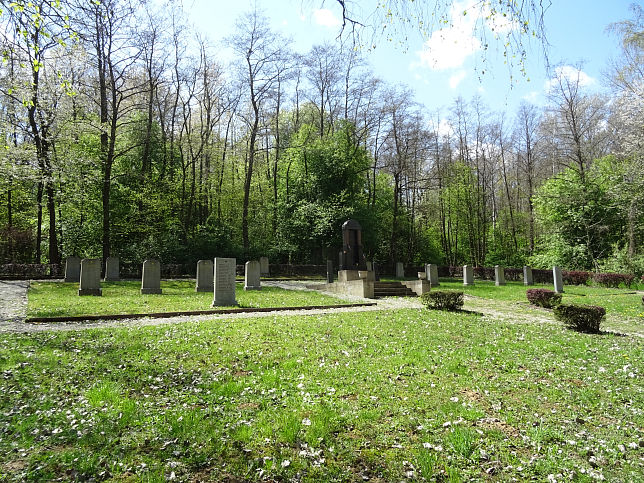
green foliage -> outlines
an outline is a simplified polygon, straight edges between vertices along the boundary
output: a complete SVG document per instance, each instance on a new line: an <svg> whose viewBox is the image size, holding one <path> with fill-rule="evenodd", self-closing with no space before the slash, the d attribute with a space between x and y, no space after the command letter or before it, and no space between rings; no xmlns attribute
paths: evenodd
<svg viewBox="0 0 644 483"><path fill-rule="evenodd" d="M569 168L545 182L533 199L538 221L545 231L541 241L539 252L532 257L530 261L535 268L542 268L558 265L573 269L595 269L600 260L610 255L612 245L623 238L626 221L621 210L610 194L612 181L605 168L611 159L596 161L583 179L577 171Z"/></svg>
<svg viewBox="0 0 644 483"><path fill-rule="evenodd" d="M424 305L429 309L452 311L456 311L462 308L464 301L464 293L461 291L433 290L422 295L421 300Z"/></svg>
<svg viewBox="0 0 644 483"><path fill-rule="evenodd" d="M605 308L599 306L585 305L561 304L554 308L553 312L557 320L561 321L569 328L580 332L599 333L600 323L605 317L606 312Z"/></svg>

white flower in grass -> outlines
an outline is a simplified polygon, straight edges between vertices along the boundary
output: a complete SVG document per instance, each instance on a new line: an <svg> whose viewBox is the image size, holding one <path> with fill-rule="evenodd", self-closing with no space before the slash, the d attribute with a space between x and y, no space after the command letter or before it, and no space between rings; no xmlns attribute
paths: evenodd
<svg viewBox="0 0 644 483"><path fill-rule="evenodd" d="M281 467L286 468L286 467L290 466L291 463L290 460L283 460L281 463Z"/></svg>
<svg viewBox="0 0 644 483"><path fill-rule="evenodd" d="M311 420L307 418L305 418L302 420L302 424L305 426L311 426Z"/></svg>
<svg viewBox="0 0 644 483"><path fill-rule="evenodd" d="M450 400L450 401L455 403L459 401L459 398L454 396L455 397L451 397Z"/></svg>

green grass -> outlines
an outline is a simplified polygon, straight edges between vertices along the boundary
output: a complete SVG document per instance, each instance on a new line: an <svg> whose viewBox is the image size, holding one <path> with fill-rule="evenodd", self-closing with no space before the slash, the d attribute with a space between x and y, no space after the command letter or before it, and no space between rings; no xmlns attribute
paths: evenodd
<svg viewBox="0 0 644 483"><path fill-rule="evenodd" d="M641 481L644 408L641 371L644 366L644 338L578 334L555 324L510 323L470 314L410 309L405 310L301 316L230 319L166 326L0 335L0 481L90 480L131 481L364 481L440 480L459 481L561 480L590 481L601 474L607 481Z"/></svg>
<svg viewBox="0 0 644 483"><path fill-rule="evenodd" d="M30 284L28 295L28 317L47 317L110 314L123 314L202 310L212 309L213 292L194 292L194 281L182 280L178 281L161 281L161 287L164 292L160 295L140 295L140 281L102 282L102 296L78 296L78 283L40 282ZM296 291L264 286L258 291L243 291L243 284L236 284L236 298L240 307L278 307L339 304L345 302L340 299L312 291Z"/></svg>
<svg viewBox="0 0 644 483"><path fill-rule="evenodd" d="M606 307L607 313L631 317L644 317L644 308L642 304L642 294L637 294L631 289L617 289L592 286L576 286L566 285L564 289L562 303L572 303L596 305ZM505 286L497 287L493 281L484 281L476 280L474 286L463 286L462 281L441 279L440 284L436 289L455 290L461 290L468 295L502 301L527 303L526 291L530 288L545 288L553 290L552 285L539 284L528 287L524 286L522 282L507 282Z"/></svg>

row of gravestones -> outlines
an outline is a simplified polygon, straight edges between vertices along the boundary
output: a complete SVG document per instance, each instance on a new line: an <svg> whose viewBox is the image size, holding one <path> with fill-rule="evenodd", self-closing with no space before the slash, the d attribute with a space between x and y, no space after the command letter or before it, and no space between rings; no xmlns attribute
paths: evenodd
<svg viewBox="0 0 644 483"><path fill-rule="evenodd" d="M432 287L439 286L438 273L438 265L434 264L427 264L425 268L425 273L419 272L419 276L424 275L422 278L426 278ZM554 265L553 270L553 276L555 292L559 293L563 293L563 280L561 268ZM474 285L473 265L463 265L463 285L468 286ZM495 285L500 286L505 285L505 271L503 266L495 265ZM534 285L532 268L528 266L523 266L523 273L524 285L529 286ZM396 263L396 278L404 278L404 266L402 262Z"/></svg>
<svg viewBox="0 0 644 483"><path fill-rule="evenodd" d="M236 259L232 258L217 258L213 260L199 260L197 263L196 292L214 292L213 305L236 305L235 291ZM69 257L66 262L65 277L65 282L79 282L79 288L78 295L87 295L102 296L102 291L100 283L101 259L80 259L76 257ZM160 262L156 260L145 260L143 264L141 294L161 294L162 290L160 286ZM259 261L250 261L245 264L245 290L258 290L262 288L260 280L263 264ZM118 258L116 258L116 272L111 272L112 278L109 280L118 280ZM268 272L267 258L265 263L266 273ZM106 280L109 267L106 263Z"/></svg>
<svg viewBox="0 0 644 483"><path fill-rule="evenodd" d="M419 272L419 278L426 278L429 282L431 287L435 287L440 285L438 277L438 265L434 264L426 264L425 268L425 272ZM553 275L555 292L559 293L563 293L563 281L561 267L553 266ZM463 285L467 286L474 285L473 265L463 265ZM499 265L495 265L495 285L500 286L505 285L505 268ZM523 273L524 285L529 286L534 285L532 268L528 266L523 266ZM333 261L327 260L327 283L333 283ZM396 278L405 278L404 266L403 262L396 262ZM375 263L366 261L367 271L376 271ZM376 280L380 279L376 275ZM340 257L343 256L341 251Z"/></svg>

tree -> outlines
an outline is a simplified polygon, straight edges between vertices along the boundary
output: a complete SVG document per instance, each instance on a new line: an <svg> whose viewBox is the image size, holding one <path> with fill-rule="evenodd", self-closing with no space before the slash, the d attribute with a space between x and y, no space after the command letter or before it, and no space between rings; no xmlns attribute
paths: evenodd
<svg viewBox="0 0 644 483"><path fill-rule="evenodd" d="M244 195L242 210L242 240L245 253L249 252L248 215L251 185L255 160L257 153L257 142L260 131L260 122L262 118L262 111L277 85L281 70L278 67L287 55L286 47L288 42L272 31L268 26L268 19L256 10L242 16L236 23L236 32L229 41L235 52L244 59L244 69L239 71L240 81L247 87L245 98L248 115L242 114L249 128L249 139L245 167Z"/></svg>
<svg viewBox="0 0 644 483"><path fill-rule="evenodd" d="M52 166L53 134L56 112L56 103L61 94L50 91L43 93L42 84L47 72L45 65L48 57L55 49L60 48L71 35L64 13L57 4L43 0L36 2L13 2L2 16L3 50L5 59L11 66L28 65L28 78L21 89L15 85L7 85L5 93L15 103L22 103L27 112L28 132L35 146L37 163L40 171L40 179L38 183L38 213L36 247L36 261L40 263L41 223L42 212L41 208L43 191L47 197L47 211L49 219L49 262L53 264L60 263L56 221L56 205L54 181L54 171Z"/></svg>
<svg viewBox="0 0 644 483"><path fill-rule="evenodd" d="M499 45L510 66L516 63L520 70L524 74L529 43L534 39L539 43L547 64L547 38L544 20L544 16L550 5L550 1L532 0L519 2L486 0L467 4L463 7L459 7L451 0L418 1L398 0L389 0L377 3L375 9L364 8L364 3L357 0L323 0L322 5L334 6L339 11L342 22L338 36L348 38L354 44L373 49L382 38L392 42L396 41L405 48L410 35L420 35L427 40L432 34L440 35L443 29L450 28L464 16L473 17L473 33L481 46L483 64L491 44ZM481 73L485 73L485 67L481 67Z"/></svg>

